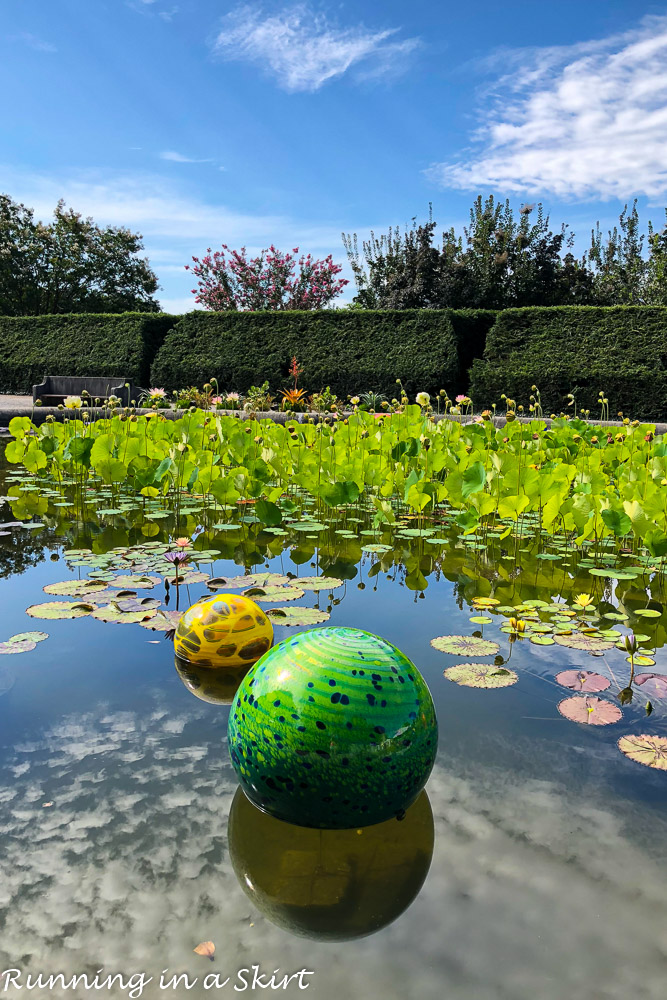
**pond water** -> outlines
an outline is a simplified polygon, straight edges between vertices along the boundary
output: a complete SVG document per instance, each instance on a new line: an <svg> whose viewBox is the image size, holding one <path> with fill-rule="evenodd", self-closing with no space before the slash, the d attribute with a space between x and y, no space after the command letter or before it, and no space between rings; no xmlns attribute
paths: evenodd
<svg viewBox="0 0 667 1000"><path fill-rule="evenodd" d="M581 592L594 596L592 621L611 613L600 627L641 633L656 665L636 669L667 673L665 583L656 574L620 580L589 575L584 552L550 550L529 535L514 542L463 536L448 526L415 537L414 521L373 535L367 511L310 512L325 528L268 532L248 514L226 511L227 528L196 531L211 520L195 510L147 520L140 508L101 515L99 498L80 524L56 492L45 499L32 492L0 507L0 522L40 523L38 528L0 528L0 643L16 633L42 629L49 637L21 655L0 655L0 854L0 969L22 970L5 995L22 997L26 974L122 973L126 981L98 993L57 987L32 996L129 995L129 976L146 973L145 997L230 995L252 991L253 966L260 967L254 993L274 995L269 982L306 969L281 992L324 1000L344 995L373 1000L457 998L468 1000L664 998L667 967L667 775L623 757L616 744L624 734L667 734L667 699L651 694L652 715L646 718L647 689L637 687L619 722L604 726L576 724L559 714L557 703L575 694L554 680L565 669L597 671L612 682L599 696L615 706L631 671L625 653L614 646L601 655L501 632L511 614L495 611L529 601L569 604ZM433 695L439 723L439 753L425 792L401 822L340 833L300 829L270 819L243 800L228 756L225 692L197 673L176 669L171 638L136 624L103 622L89 615L69 621L27 617L28 606L69 597L46 596L43 586L93 575L66 549L91 549L95 555L178 536L196 537L195 548L218 552L198 567L208 579L259 572L337 577L342 585L284 604L330 612L328 624L358 627L389 638L417 664ZM495 658L441 652L429 642L436 636L477 634L494 642L517 683L494 691L462 686L444 677L444 670L469 659L492 665ZM209 592L204 581L178 587L180 609ZM163 975L189 974L192 989L159 987ZM213 963L192 951L206 940L217 946ZM0 495L17 486L0 464ZM166 601L161 583L138 594ZM500 601L490 611L472 605L476 597ZM296 632L274 621L276 642ZM553 628L554 609L536 615ZM168 610L175 610L176 588L170 587Z"/></svg>

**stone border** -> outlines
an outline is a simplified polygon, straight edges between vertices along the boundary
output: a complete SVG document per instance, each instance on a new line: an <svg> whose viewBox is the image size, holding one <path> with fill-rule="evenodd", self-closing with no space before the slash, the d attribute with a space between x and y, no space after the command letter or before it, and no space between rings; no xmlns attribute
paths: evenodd
<svg viewBox="0 0 667 1000"><path fill-rule="evenodd" d="M0 408L0 434L7 435L9 421L15 416L29 416L36 425L44 423L49 415L59 421L74 416L75 410L61 410L56 407L4 407ZM260 411L253 413L241 410L215 410L208 413L235 417L241 420L246 420L252 417L261 420L269 420L283 424L292 419L299 423L318 422L331 418L332 414L304 413L297 413L291 416L287 413L276 411ZM431 415L436 422L446 419L465 424L473 422L475 415L436 414ZM187 413L188 409L178 410L169 408L156 411L161 415L170 420L178 419ZM587 420L591 426L615 428L625 426L621 421ZM108 416L109 408L85 407L92 420ZM522 416L515 419L522 423L528 423L540 418L549 429L553 421L550 417L537 418ZM508 424L504 415L497 415L490 420L498 430ZM667 435L667 422L654 423L656 435ZM149 408L135 408L133 413L140 415L155 412ZM349 416L352 411L341 411L340 416ZM653 424L652 420L639 423ZM117 412L122 412L123 408L118 406Z"/></svg>

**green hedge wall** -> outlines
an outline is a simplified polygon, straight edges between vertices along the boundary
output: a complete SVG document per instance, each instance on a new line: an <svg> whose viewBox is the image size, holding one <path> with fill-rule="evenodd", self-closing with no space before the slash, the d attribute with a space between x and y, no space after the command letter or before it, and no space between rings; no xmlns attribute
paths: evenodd
<svg viewBox="0 0 667 1000"><path fill-rule="evenodd" d="M667 307L567 307L514 308L500 313L488 335L484 358L473 363L470 384L470 393L477 408L498 402L503 392L527 408L533 383L540 389L544 414L573 411L567 407L567 393L574 392L578 409L586 408L599 417L598 394L601 389L608 398L612 419L620 409L627 416L651 420L664 420L667 415Z"/></svg>
<svg viewBox="0 0 667 1000"><path fill-rule="evenodd" d="M30 317L0 317L0 393L31 394L33 385L41 382L44 375L93 376L119 375L142 387L148 387L152 360L177 318L164 314L125 313L121 314L79 314Z"/></svg>
<svg viewBox="0 0 667 1000"><path fill-rule="evenodd" d="M194 312L182 317L159 351L151 369L151 384L171 390L191 384L199 385L215 376L222 391L244 391L267 380L273 392L289 384L288 367L294 354L304 369L299 383L310 392L328 386L341 397L369 390L384 392L390 400L397 393L396 378L400 378L412 398L418 390L436 394L442 387L452 393L459 385L459 365L452 321L447 311L375 311L333 310L317 312L231 313Z"/></svg>

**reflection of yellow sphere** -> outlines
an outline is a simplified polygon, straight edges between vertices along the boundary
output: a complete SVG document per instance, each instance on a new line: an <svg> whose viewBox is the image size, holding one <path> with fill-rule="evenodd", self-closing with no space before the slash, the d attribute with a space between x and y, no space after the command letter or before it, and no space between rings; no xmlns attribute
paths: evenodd
<svg viewBox="0 0 667 1000"><path fill-rule="evenodd" d="M179 657L199 666L217 668L247 666L251 665L270 648L273 637L273 628L268 618L258 605L246 597L232 594L220 594L195 603L183 614L175 634L175 652Z"/></svg>
<svg viewBox="0 0 667 1000"><path fill-rule="evenodd" d="M247 664L236 667L211 668L197 665L176 656L175 661L176 670L185 687L197 698L210 704L225 705L231 705L235 694L245 675L253 664Z"/></svg>
<svg viewBox="0 0 667 1000"><path fill-rule="evenodd" d="M327 830L296 826L277 819L259 810L238 788L231 807L228 826L229 855L235 872L244 891L261 911L274 923L297 935L323 940L348 940L374 933L396 919L416 898L428 873L434 848L434 823L428 796L423 790L401 820L393 819L364 828Z"/></svg>

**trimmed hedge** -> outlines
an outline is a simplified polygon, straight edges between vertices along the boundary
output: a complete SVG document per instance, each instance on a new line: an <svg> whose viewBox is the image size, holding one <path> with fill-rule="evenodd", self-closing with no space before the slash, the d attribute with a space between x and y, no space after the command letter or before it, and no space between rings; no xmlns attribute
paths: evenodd
<svg viewBox="0 0 667 1000"><path fill-rule="evenodd" d="M89 377L119 375L142 387L148 387L151 362L177 318L164 314L124 313L120 314L77 314L30 317L0 317L0 393L31 394L33 384L39 384L45 374Z"/></svg>
<svg viewBox="0 0 667 1000"><path fill-rule="evenodd" d="M565 306L512 309L500 313L488 335L484 358L473 363L469 392L477 407L499 403L502 392L528 408L531 385L536 384L540 391L544 413L573 412L567 405L567 393L574 392L578 409L589 408L592 415L599 415L598 394L601 389L608 399L612 419L620 409L627 416L650 420L664 420L667 415L667 307L575 307Z"/></svg>
<svg viewBox="0 0 667 1000"><path fill-rule="evenodd" d="M337 395L358 394L367 390L385 393L390 400L397 393L396 378L400 378L412 398L419 390L435 394L443 387L451 393L461 384L455 335L449 311L428 310L376 311L332 310L313 312L290 311L269 313L195 312L183 316L160 348L151 370L151 384L171 390L192 384L200 385L214 376L222 390L243 392L267 380L273 391L290 384L288 369L293 355L304 368L300 383L312 392L329 385Z"/></svg>

